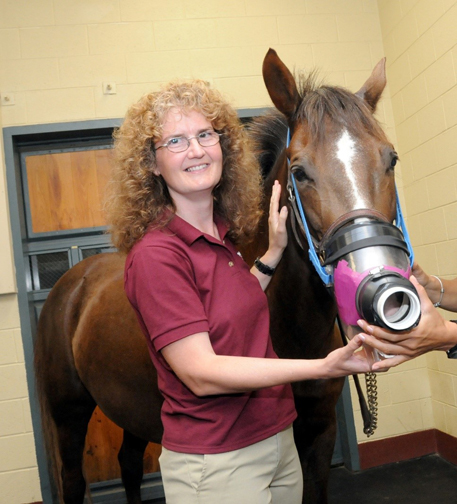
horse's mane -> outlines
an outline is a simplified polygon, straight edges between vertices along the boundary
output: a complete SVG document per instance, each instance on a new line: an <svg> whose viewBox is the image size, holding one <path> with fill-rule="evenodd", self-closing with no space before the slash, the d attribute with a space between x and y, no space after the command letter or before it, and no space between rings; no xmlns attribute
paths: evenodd
<svg viewBox="0 0 457 504"><path fill-rule="evenodd" d="M252 141L256 157L260 165L262 176L265 178L271 170L279 156L286 146L288 124L285 116L276 109L273 109L264 115L256 117L249 123L245 126Z"/></svg>
<svg viewBox="0 0 457 504"><path fill-rule="evenodd" d="M325 85L317 81L317 72L313 71L307 75L299 74L296 79L300 99L300 103L292 119L294 123L306 122L311 134L320 142L325 132L325 121L329 120L342 126L357 135L362 130L381 139L385 139L385 134L374 116L373 112L361 97L342 87Z"/></svg>
<svg viewBox="0 0 457 504"><path fill-rule="evenodd" d="M314 70L308 74L299 73L296 79L300 102L292 119L293 124L306 123L312 136L319 142L323 140L326 127L326 121L330 120L346 128L354 134L363 130L379 139L385 140L385 134L369 108L362 98L342 87L325 85L318 81L318 73ZM275 109L255 118L246 126L253 143L256 156L260 164L263 177L268 175L286 145L288 122L285 116Z"/></svg>

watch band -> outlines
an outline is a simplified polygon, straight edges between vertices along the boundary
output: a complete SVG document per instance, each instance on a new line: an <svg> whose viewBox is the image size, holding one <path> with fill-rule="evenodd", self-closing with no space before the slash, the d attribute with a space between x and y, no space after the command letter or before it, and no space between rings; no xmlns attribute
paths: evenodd
<svg viewBox="0 0 457 504"><path fill-rule="evenodd" d="M272 276L275 272L275 268L269 266L263 263L260 259L260 257L257 257L254 262L255 267L262 273L268 276Z"/></svg>
<svg viewBox="0 0 457 504"><path fill-rule="evenodd" d="M453 346L453 347L446 351L447 355L448 358L453 359L457 359L457 344ZM457 324L457 320L451 320L449 321Z"/></svg>

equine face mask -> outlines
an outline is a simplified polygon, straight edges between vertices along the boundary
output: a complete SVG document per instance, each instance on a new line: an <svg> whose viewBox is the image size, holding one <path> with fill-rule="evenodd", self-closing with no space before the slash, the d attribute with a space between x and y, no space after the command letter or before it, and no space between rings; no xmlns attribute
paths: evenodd
<svg viewBox="0 0 457 504"><path fill-rule="evenodd" d="M341 321L347 326L356 326L358 319L363 318L371 324L377 325L393 331L404 331L417 326L421 315L419 298L416 290L409 278L411 272L407 246L399 229L388 223L363 218L341 228L332 236L326 248L326 265L331 265L333 272L334 291Z"/></svg>

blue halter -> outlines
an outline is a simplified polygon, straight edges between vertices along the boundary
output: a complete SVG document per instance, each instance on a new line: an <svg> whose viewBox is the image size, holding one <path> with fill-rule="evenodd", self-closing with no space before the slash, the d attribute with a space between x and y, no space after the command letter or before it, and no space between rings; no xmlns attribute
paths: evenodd
<svg viewBox="0 0 457 504"><path fill-rule="evenodd" d="M316 247L313 239L310 233L302 204L297 188L295 178L290 172L290 162L288 158L290 179L292 182L293 189L288 198L296 201L300 216L303 229L304 229L308 244L308 251L310 260L324 284L328 287L333 285L333 275L328 273L322 264L316 252ZM414 260L414 255L405 223L401 209L397 188L395 185L396 201L396 212L395 225L401 230L409 252L409 259L412 267ZM286 149L288 148L290 143L290 130L288 128Z"/></svg>

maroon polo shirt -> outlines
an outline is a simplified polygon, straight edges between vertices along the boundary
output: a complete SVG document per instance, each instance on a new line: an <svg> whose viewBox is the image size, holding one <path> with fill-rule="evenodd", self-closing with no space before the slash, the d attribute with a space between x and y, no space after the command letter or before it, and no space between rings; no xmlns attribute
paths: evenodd
<svg viewBox="0 0 457 504"><path fill-rule="evenodd" d="M269 311L266 297L258 281L226 235L228 229L219 219L215 219L222 242L201 232L176 215L165 229L149 231L133 248L128 255L125 267L125 288L127 296L136 312L142 329L146 337L151 357L158 373L159 388L163 396L162 419L164 427L163 446L174 451L189 453L217 453L239 449L270 437L292 423L296 416L291 385L273 387L248 393L229 394L198 397L181 382L162 356L161 349L171 343L196 333L208 332L215 354L224 355L276 358L269 335Z"/></svg>

